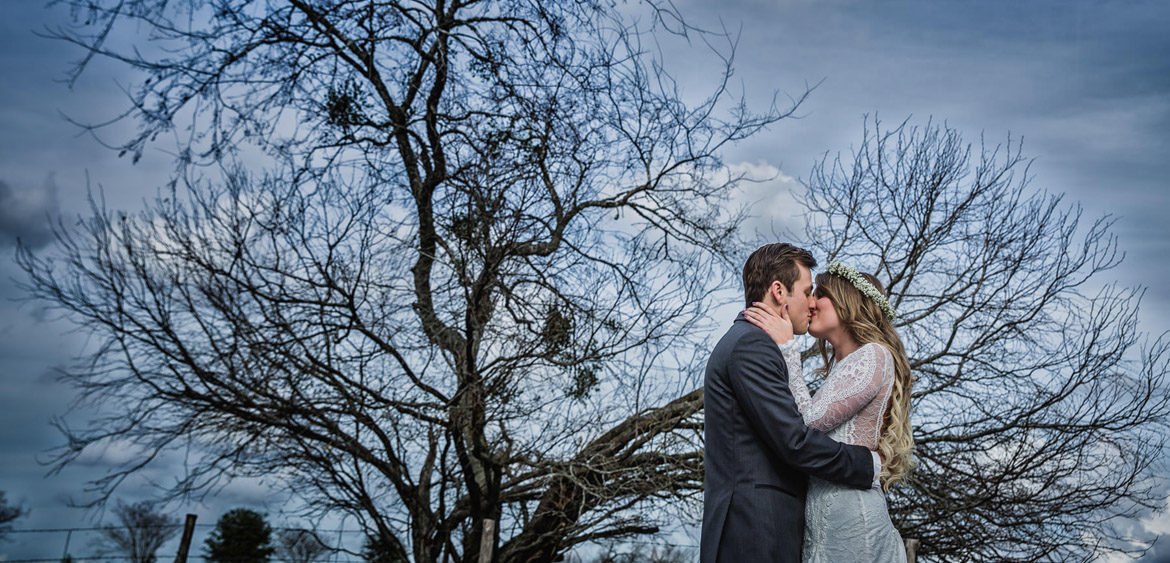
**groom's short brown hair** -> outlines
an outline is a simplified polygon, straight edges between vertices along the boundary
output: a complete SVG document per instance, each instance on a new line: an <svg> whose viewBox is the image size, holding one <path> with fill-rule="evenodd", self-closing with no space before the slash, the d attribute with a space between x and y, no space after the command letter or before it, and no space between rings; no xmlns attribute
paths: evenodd
<svg viewBox="0 0 1170 563"><path fill-rule="evenodd" d="M753 302L762 301L772 281L780 281L790 292L799 276L798 263L810 269L816 266L816 260L809 251L787 243L765 244L750 255L743 268L743 282L745 293L745 307L751 307Z"/></svg>

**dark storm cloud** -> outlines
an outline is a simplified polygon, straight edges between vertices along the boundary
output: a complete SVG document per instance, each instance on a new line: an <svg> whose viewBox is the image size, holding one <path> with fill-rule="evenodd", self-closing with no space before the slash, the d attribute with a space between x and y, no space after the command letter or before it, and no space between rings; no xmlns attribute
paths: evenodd
<svg viewBox="0 0 1170 563"><path fill-rule="evenodd" d="M19 241L32 248L39 248L51 242L53 238L51 226L52 222L59 212L56 186L50 177L40 189L17 188L0 179L0 248L12 246Z"/></svg>

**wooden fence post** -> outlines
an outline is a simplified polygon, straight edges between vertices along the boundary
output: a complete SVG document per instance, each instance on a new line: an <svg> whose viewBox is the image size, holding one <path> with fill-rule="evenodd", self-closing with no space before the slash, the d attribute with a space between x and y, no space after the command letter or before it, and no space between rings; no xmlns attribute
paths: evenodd
<svg viewBox="0 0 1170 563"><path fill-rule="evenodd" d="M193 536L194 528L197 516L194 514L187 514L179 548L178 553L175 559L175 563L186 563L190 545Z"/></svg>

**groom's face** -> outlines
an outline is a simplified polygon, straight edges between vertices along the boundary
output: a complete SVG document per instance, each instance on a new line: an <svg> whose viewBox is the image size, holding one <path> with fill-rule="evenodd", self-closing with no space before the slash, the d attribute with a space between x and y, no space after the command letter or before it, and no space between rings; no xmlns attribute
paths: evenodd
<svg viewBox="0 0 1170 563"><path fill-rule="evenodd" d="M812 291L812 279L810 270L797 262L799 275L792 288L781 297L780 304L788 306L788 316L795 334L807 334L810 316L810 308L813 302Z"/></svg>

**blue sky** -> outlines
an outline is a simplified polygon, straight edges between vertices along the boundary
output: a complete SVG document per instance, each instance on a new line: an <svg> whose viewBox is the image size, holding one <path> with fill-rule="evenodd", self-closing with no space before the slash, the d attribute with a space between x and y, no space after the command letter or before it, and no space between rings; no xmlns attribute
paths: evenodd
<svg viewBox="0 0 1170 563"><path fill-rule="evenodd" d="M776 90L798 94L805 84L820 84L800 111L800 119L786 120L728 153L727 162L783 174L760 191L792 189L822 153L846 150L860 138L863 114L876 114L890 125L906 119L944 121L974 141L981 134L994 143L1011 135L1024 138L1024 154L1035 157L1032 186L1083 204L1087 216L1113 215L1126 262L1112 273L1120 284L1148 286L1139 328L1154 335L1170 329L1170 263L1164 259L1170 252L1170 85L1170 9L1165 2L1049 1L1030 2L739 0L708 2L686 0L677 4L693 21L724 26L739 36L735 80L750 102L764 103ZM62 81L70 64L81 55L74 47L35 36L34 31L66 22L68 13L35 0L11 0L0 25L0 215L0 377L0 489L33 509L19 528L88 526L87 513L64 506L63 499L82 494L82 481L103 471L103 455L96 455L62 474L48 477L36 458L60 440L49 419L66 411L72 392L53 381L52 372L85 347L85 338L34 305L16 302L18 273L11 260L16 235L35 245L47 242L46 215L74 216L85 209L86 185L103 187L110 208L136 209L167 179L171 159L161 142L135 166L65 121L64 115L91 121L109 117L122 107L121 86L132 83L134 77L111 63L94 64L70 90ZM240 483L193 509L206 525L228 506L275 507L262 484ZM64 538L54 537L37 546L21 540L0 545L0 558L59 556ZM761 221L792 222L792 211L781 197L760 208ZM685 86L700 88L710 80L703 67L677 65ZM1170 531L1170 518L1164 512L1136 525L1164 535ZM149 496L147 488L130 486L122 497L128 500ZM1161 547L1146 560L1170 560L1170 547ZM680 51L674 44L665 45L667 60Z"/></svg>

